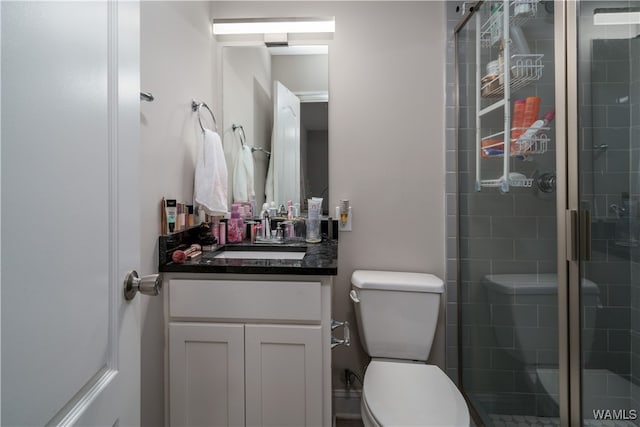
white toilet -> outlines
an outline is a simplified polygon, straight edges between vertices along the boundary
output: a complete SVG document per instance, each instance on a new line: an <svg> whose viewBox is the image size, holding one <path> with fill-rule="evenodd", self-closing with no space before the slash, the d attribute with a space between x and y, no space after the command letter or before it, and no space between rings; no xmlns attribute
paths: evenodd
<svg viewBox="0 0 640 427"><path fill-rule="evenodd" d="M361 407L364 426L439 426L469 426L470 421L468 409L464 399L455 385L439 367L425 364L430 351L437 324L441 295L445 288L442 280L430 274L363 270L355 270L351 278L352 288L350 295L355 307L359 336L364 349L372 358L364 377Z"/></svg>
<svg viewBox="0 0 640 427"><path fill-rule="evenodd" d="M504 310L506 314L507 324L513 326L514 334L495 333L495 337L499 348L505 349L515 359L523 362L525 366L538 368L541 364L538 360L537 350L541 348L540 342L553 343L542 349L557 350L557 318L547 319L546 326L539 326L537 319L521 315L524 309L535 310L547 309L551 308L556 316L558 300L558 279L556 273L542 273L540 274L491 274L485 276L483 283L487 290L488 301L492 310L498 308ZM589 310L590 316L584 315L588 326L582 328L582 348L590 351L583 351L583 363L588 363L594 341L595 323L598 312L597 308L601 306L598 285L583 277L581 288L581 305ZM538 319L549 316L544 312L534 311Z"/></svg>

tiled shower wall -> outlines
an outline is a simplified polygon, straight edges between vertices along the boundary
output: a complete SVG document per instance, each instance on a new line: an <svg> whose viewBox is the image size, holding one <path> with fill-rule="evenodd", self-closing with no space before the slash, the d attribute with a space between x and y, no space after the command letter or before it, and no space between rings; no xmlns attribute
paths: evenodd
<svg viewBox="0 0 640 427"><path fill-rule="evenodd" d="M631 103L630 90L630 39L592 39L589 52L583 52L584 60L580 61L581 75L585 77L581 82L582 98L581 118L582 142L580 161L582 196L581 205L592 212L593 247L592 260L583 264L585 277L597 284L601 306L584 307L584 327L593 330L593 344L590 349L583 346L584 362L587 369L606 369L628 380L630 373L630 270L629 248L618 245L616 239L621 225L629 223L629 218L619 218L611 205L623 206L622 195L629 195L630 183L629 165L630 115Z"/></svg>
<svg viewBox="0 0 640 427"><path fill-rule="evenodd" d="M456 253L457 249L456 238L457 228L456 211L457 207L456 186L457 161L456 156L455 99L456 94L455 55L454 29L462 16L456 12L456 7L462 7L462 2L454 2L448 1L446 5L447 28L446 89L446 184L447 239L446 244L447 263L446 292L447 296L446 317L446 365L447 373L457 384L458 378L457 313L457 266Z"/></svg>

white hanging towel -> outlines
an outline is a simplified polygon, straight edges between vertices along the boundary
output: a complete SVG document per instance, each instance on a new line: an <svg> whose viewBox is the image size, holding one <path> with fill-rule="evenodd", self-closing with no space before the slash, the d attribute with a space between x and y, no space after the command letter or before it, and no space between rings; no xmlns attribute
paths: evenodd
<svg viewBox="0 0 640 427"><path fill-rule="evenodd" d="M205 128L202 143L197 152L195 176L194 189L194 202L205 208L206 212L211 215L225 215L228 211L228 172L221 140L219 135L215 132Z"/></svg>
<svg viewBox="0 0 640 427"><path fill-rule="evenodd" d="M234 201L249 201L255 197L254 182L254 162L252 152L248 146L242 145L238 154L234 170L233 193Z"/></svg>

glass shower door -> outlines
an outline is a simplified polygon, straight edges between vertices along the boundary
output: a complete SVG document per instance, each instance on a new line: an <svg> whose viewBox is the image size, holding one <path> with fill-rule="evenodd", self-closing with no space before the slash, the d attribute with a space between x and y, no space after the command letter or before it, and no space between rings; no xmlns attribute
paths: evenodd
<svg viewBox="0 0 640 427"><path fill-rule="evenodd" d="M533 122L519 124L514 112L522 106L533 104L529 116L535 120L545 117L555 109L555 51L553 2L518 1L484 1L456 31L458 86L458 208L459 316L461 386L477 418L486 426L559 424L558 377L558 301L556 199L554 184L556 167L555 120L548 123L542 131L532 133L535 138L519 138ZM544 378L544 385L541 376L547 372L555 373Z"/></svg>
<svg viewBox="0 0 640 427"><path fill-rule="evenodd" d="M582 420L584 425L604 425L600 421L612 421L621 426L639 425L640 393L640 226L639 218L640 180L640 1L601 1L580 1L576 7L578 122L577 145L578 167L578 199L581 221L579 273L580 279L580 365Z"/></svg>

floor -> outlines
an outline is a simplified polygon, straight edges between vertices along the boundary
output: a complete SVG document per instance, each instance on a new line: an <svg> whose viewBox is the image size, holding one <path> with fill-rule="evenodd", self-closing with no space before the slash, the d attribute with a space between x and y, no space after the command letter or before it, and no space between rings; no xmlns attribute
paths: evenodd
<svg viewBox="0 0 640 427"><path fill-rule="evenodd" d="M560 426L560 420L557 418L541 417L517 415L505 415L491 414L490 417L495 427L553 427ZM629 421L621 420L608 420L604 421L588 420L584 420L584 427L634 427L637 425Z"/></svg>
<svg viewBox="0 0 640 427"><path fill-rule="evenodd" d="M337 418L336 421L335 427L364 427L362 420L358 419L343 419Z"/></svg>

